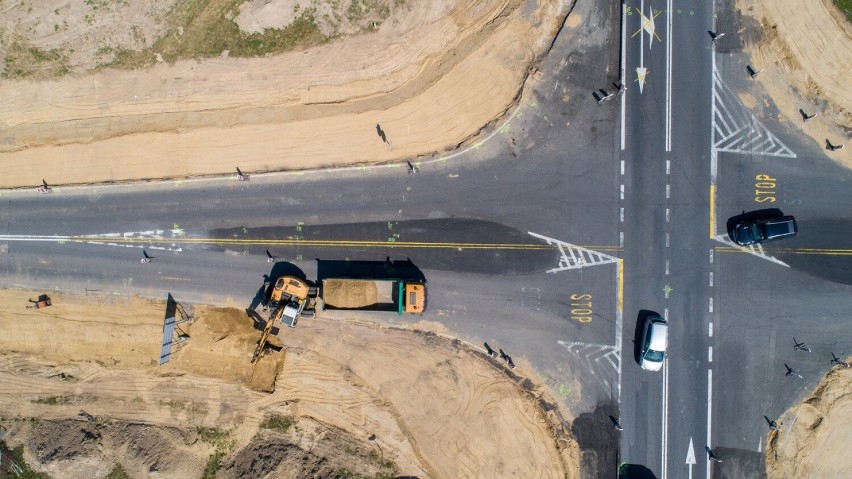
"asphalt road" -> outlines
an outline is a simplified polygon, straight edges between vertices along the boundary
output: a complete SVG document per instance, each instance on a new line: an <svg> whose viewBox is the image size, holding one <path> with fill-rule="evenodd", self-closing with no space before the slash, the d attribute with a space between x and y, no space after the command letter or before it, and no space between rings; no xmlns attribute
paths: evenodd
<svg viewBox="0 0 852 479"><path fill-rule="evenodd" d="M852 353L845 317L852 306L849 231L852 227L850 173L829 162L820 148L797 133L797 125L778 124L772 107L753 112L739 103L738 92L762 93L746 74L740 38L729 33L713 46L707 33L717 19L719 31L737 32L742 23L728 7L704 3L673 9L670 34L665 2L626 2L625 93L597 104L591 92L620 81L620 4L576 4L576 14L587 20L576 34L561 33L540 69L543 75L526 93L528 100L485 140L454 154L419 160L419 172L411 175L403 165L293 174L255 175L248 183L228 179L62 189L45 196L29 192L0 193L0 286L142 296L248 307L267 276L287 270L313 279L323 261L373 261L409 259L426 277L430 303L423 317L387 316L388 322L409 324L422 319L444 323L452 334L480 346L484 341L531 365L576 416L569 426L583 449L583 477L609 477L622 461L645 477L762 477L765 416L774 417L799 400L829 367L827 353ZM779 208L799 218L800 236L752 254L723 242L727 216L768 206ZM669 357L662 373L642 372L636 361L637 316L646 309L668 316L671 327ZM725 462L710 465L703 446L714 446ZM654 22L654 41L642 26L639 11ZM735 125L754 125L745 141L738 140ZM812 347L812 354L793 350L792 336ZM784 376L786 362L801 372L803 379ZM614 431L608 416L618 417L625 431ZM636 68L647 68L641 93ZM156 259L141 264L143 249ZM690 442L696 461L687 465ZM267 249L277 262L267 263Z"/></svg>

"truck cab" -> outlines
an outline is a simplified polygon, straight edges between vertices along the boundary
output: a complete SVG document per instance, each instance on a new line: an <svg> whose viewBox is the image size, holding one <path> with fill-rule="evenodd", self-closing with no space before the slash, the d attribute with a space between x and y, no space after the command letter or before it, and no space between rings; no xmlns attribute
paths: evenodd
<svg viewBox="0 0 852 479"><path fill-rule="evenodd" d="M424 312L426 304L425 284L417 282L407 282L402 284L402 292L403 300L400 302L403 306L403 311L406 313L410 313L419 314Z"/></svg>

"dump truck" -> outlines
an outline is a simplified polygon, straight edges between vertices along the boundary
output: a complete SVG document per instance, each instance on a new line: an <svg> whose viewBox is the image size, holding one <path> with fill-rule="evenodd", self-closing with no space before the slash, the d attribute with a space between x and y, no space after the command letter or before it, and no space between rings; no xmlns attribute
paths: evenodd
<svg viewBox="0 0 852 479"><path fill-rule="evenodd" d="M265 347L274 324L278 321L289 327L295 327L300 316L307 313L305 309L311 299L311 289L306 282L294 277L282 276L275 283L272 289L267 306L271 312L252 358L253 363L259 358Z"/></svg>
<svg viewBox="0 0 852 479"><path fill-rule="evenodd" d="M323 301L323 309L332 310L394 311L401 315L405 313L421 313L425 310L426 302L426 289L423 281L395 279L359 279L329 278L321 281L320 296Z"/></svg>

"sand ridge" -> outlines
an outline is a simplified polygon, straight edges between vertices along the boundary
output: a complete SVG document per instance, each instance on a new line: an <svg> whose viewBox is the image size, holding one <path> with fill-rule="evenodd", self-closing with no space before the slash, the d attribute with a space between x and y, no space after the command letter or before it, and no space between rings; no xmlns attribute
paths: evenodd
<svg viewBox="0 0 852 479"><path fill-rule="evenodd" d="M530 67L546 49L565 15L565 2L541 1L534 11L522 7L522 1L491 1L481 2L413 2L407 10L397 12L374 34L360 36L305 51L252 60L223 58L158 65L144 72L103 71L90 76L43 82L3 82L0 86L0 119L0 187L35 186L44 178L51 184L83 184L93 182L234 173L236 166L247 172L306 168L393 161L456 147L509 109L518 97ZM376 135L376 123L387 132L387 144ZM19 169L18 164L39 165L35 168Z"/></svg>

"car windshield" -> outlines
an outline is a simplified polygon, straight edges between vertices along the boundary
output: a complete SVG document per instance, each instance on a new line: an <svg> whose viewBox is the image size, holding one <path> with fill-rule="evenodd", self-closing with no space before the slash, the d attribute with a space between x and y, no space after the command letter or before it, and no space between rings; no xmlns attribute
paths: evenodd
<svg viewBox="0 0 852 479"><path fill-rule="evenodd" d="M663 361L664 357L664 352L652 350L648 350L645 355L645 359L648 361L659 362Z"/></svg>
<svg viewBox="0 0 852 479"><path fill-rule="evenodd" d="M752 224L750 230L751 228L751 233L754 240L759 241L764 239L764 237L763 228L758 224Z"/></svg>

